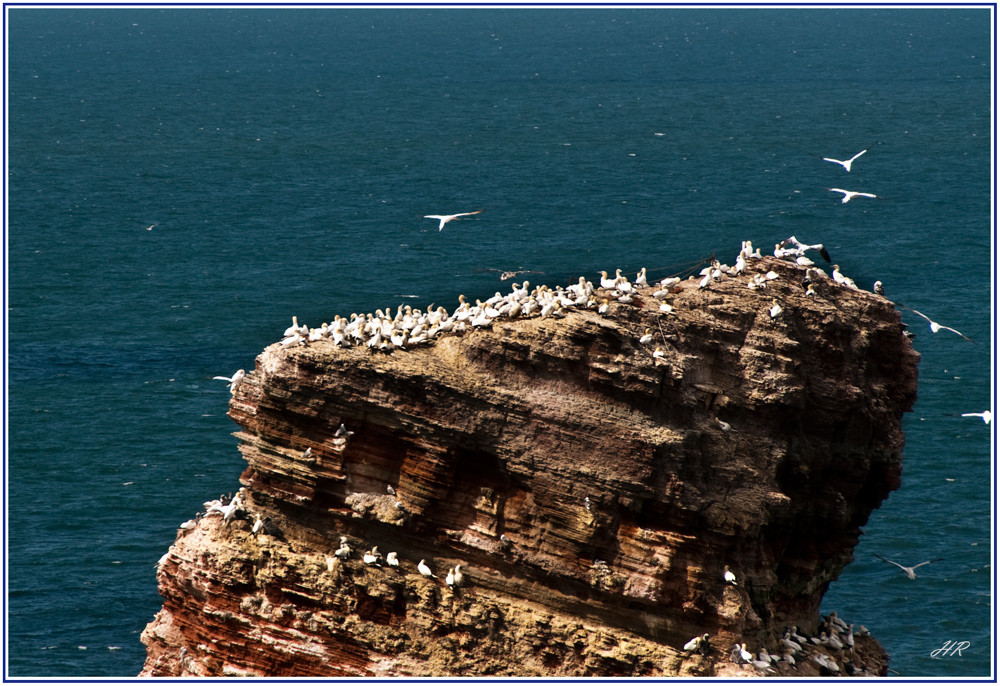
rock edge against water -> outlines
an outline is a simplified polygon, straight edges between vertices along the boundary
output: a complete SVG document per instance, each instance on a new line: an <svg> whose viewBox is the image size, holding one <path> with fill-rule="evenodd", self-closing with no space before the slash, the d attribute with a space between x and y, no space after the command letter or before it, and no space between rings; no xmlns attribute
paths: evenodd
<svg viewBox="0 0 1000 686"><path fill-rule="evenodd" d="M855 633L853 647L811 643L790 662L736 664L729 652L734 643L781 657L784 626L819 637L821 596L849 561L870 513L899 485L903 443L900 418L916 400L917 360L898 313L885 297L837 283L791 262L768 257L746 260L741 273L634 288L627 303L609 289L594 288L592 305L557 307L545 316L499 316L462 334L444 331L425 344L337 346L330 334L270 345L233 392L229 414L239 425L240 449L248 464L235 508L219 502L213 513L187 521L157 569L164 606L142 634L148 657L141 676L535 676L810 675L858 671L884 675L888 657L873 638ZM361 559L373 547L399 555L399 568ZM683 651L688 640L708 633L705 649ZM462 585L445 583L454 566L461 565ZM419 573L418 561L425 559L437 578ZM724 565L735 572L736 584L724 581ZM337 557L343 538L353 554Z"/></svg>

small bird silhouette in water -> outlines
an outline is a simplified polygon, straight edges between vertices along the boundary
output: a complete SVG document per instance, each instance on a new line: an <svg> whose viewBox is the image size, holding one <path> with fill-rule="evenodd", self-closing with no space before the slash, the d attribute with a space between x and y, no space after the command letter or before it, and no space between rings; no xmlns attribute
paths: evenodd
<svg viewBox="0 0 1000 686"><path fill-rule="evenodd" d="M916 578L915 569L921 566L934 562L942 560L944 558L936 558L922 562L911 567L907 567L897 562L885 558L877 554L872 553L879 559L896 566L900 568L907 576L911 580Z"/></svg>
<svg viewBox="0 0 1000 686"><path fill-rule="evenodd" d="M424 218L430 218L439 220L439 231L444 229L445 224L460 217L474 215L483 212L483 210L478 210L473 212L458 213L449 215L424 215Z"/></svg>

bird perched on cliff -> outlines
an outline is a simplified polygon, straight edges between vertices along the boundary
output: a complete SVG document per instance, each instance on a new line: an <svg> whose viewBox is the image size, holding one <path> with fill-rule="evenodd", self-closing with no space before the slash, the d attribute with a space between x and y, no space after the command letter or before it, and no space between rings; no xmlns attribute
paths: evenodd
<svg viewBox="0 0 1000 686"><path fill-rule="evenodd" d="M964 413L960 416L967 417L980 417L983 421L987 425L991 423L992 417L992 412L989 410L985 410L987 411L976 413Z"/></svg>
<svg viewBox="0 0 1000 686"><path fill-rule="evenodd" d="M717 424L721 430L727 432L731 431L731 426L729 423L722 420L716 417Z"/></svg>
<svg viewBox="0 0 1000 686"><path fill-rule="evenodd" d="M777 299L773 299L771 308L769 310L769 314L772 319L776 319L784 311L778 302Z"/></svg>
<svg viewBox="0 0 1000 686"><path fill-rule="evenodd" d="M479 210L471 212L459 213L448 215L424 215L424 218L430 218L439 220L439 231L442 230L447 223L460 217L473 215L481 213L484 210Z"/></svg>
<svg viewBox="0 0 1000 686"><path fill-rule="evenodd" d="M391 567L399 568L399 563L397 553L393 551L386 554L386 563Z"/></svg>
<svg viewBox="0 0 1000 686"><path fill-rule="evenodd" d="M650 329L646 328L644 333L639 339L640 344L646 345L652 342L653 336Z"/></svg>
<svg viewBox="0 0 1000 686"><path fill-rule="evenodd" d="M224 522L228 522L235 513L243 508L243 506L238 493L227 505L223 505L219 502L213 503L206 513L206 516L218 512L222 514Z"/></svg>
<svg viewBox="0 0 1000 686"><path fill-rule="evenodd" d="M511 550L513 543L505 534L501 534L499 539L501 547L505 552Z"/></svg>
<svg viewBox="0 0 1000 686"><path fill-rule="evenodd" d="M684 645L683 650L686 652L692 652L700 650L705 642L706 644L709 639L709 634L707 632L701 636L697 636L693 638Z"/></svg>
<svg viewBox="0 0 1000 686"><path fill-rule="evenodd" d="M349 544L346 536L342 536L340 540L340 547L334 552L334 556L341 559L348 559L352 553L352 549Z"/></svg>
<svg viewBox="0 0 1000 686"><path fill-rule="evenodd" d="M783 241L779 246L787 249L789 245L794 247L790 249L790 254L797 257L803 257L805 252L812 250L819 252L821 256L827 263L832 263L831 258L828 252L822 243L812 244L806 244L800 241L793 235ZM813 266L804 264L800 263L803 266Z"/></svg>
<svg viewBox="0 0 1000 686"><path fill-rule="evenodd" d="M373 565L377 566L380 562L381 556L378 551L377 546L373 546L371 550L363 555L363 562L367 565Z"/></svg>
<svg viewBox="0 0 1000 686"><path fill-rule="evenodd" d="M223 380L229 383L230 392L234 394L235 390L244 379L245 377L245 369L240 369L230 377L220 376L214 376L212 380Z"/></svg>
<svg viewBox="0 0 1000 686"><path fill-rule="evenodd" d="M424 559L421 559L417 566L419 572L424 576L434 578L438 578L433 573L426 563Z"/></svg>
<svg viewBox="0 0 1000 686"><path fill-rule="evenodd" d="M853 191L837 188L828 188L829 191L842 193L844 197L840 200L842 204L847 202L856 197L878 198L875 194L864 192Z"/></svg>
<svg viewBox="0 0 1000 686"><path fill-rule="evenodd" d="M450 587L455 586L454 573L454 569L449 569L448 573L446 576L445 583Z"/></svg>
<svg viewBox="0 0 1000 686"><path fill-rule="evenodd" d="M873 292L878 295L885 295L884 286L883 284L879 279L873 283Z"/></svg>
<svg viewBox="0 0 1000 686"><path fill-rule="evenodd" d="M877 554L873 553L875 557L887 563L889 563L898 567L905 573L908 578L912 580L916 578L915 569L921 566L934 562L942 560L944 558L936 558L922 562L911 567L907 567L897 562L885 558Z"/></svg>
<svg viewBox="0 0 1000 686"><path fill-rule="evenodd" d="M724 565L724 580L728 583L733 585L737 585L736 575L731 571L728 565Z"/></svg>
<svg viewBox="0 0 1000 686"><path fill-rule="evenodd" d="M734 662L741 663L750 663L753 659L753 655L746 650L746 643L735 644L731 650L731 656Z"/></svg>

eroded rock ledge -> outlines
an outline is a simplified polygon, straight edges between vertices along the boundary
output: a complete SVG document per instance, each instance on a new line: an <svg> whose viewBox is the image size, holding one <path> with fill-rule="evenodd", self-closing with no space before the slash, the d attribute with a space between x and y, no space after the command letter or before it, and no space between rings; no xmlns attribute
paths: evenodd
<svg viewBox="0 0 1000 686"><path fill-rule="evenodd" d="M733 664L728 651L734 642L779 654L783 626L818 635L821 596L847 563L870 513L899 484L903 443L900 419L916 399L917 359L891 301L823 280L808 297L801 283L806 270L784 260L751 260L744 275L702 287L685 280L665 298L674 312L664 313L651 288L641 289L630 305L612 301L608 314L569 308L563 318L497 319L488 327L440 338L431 346L380 353L363 346L340 350L327 339L301 346L269 345L234 393L230 407L248 466L242 476L244 513L200 517L180 532L157 573L164 606L142 635L148 650L143 676L758 675L757 667ZM857 636L854 652L813 645L809 650L883 674L888 659L873 638ZM805 656L770 668L777 674L815 675L825 670ZM398 553L400 567L367 566L360 557L373 546ZM691 636L710 634L708 654L681 650ZM458 563L466 577L462 588L447 587L443 576ZM748 277L771 270L779 275L758 290L747 288ZM348 560L332 557L344 535L355 552ZM416 572L422 558L436 571L436 580ZM345 445L335 437L342 423L353 433ZM723 581L724 564L736 572L736 586ZM252 532L257 516L270 520L268 529ZM775 300L783 310L775 319L768 313ZM648 327L655 342L638 342Z"/></svg>

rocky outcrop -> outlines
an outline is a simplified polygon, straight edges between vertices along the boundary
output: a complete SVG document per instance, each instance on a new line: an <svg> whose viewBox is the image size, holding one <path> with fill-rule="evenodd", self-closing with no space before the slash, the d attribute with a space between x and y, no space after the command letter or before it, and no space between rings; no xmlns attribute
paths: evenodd
<svg viewBox="0 0 1000 686"><path fill-rule="evenodd" d="M496 318L489 325L402 351L339 347L326 338L304 345L272 345L261 353L252 372L235 388L230 408L248 465L241 478L241 510L198 517L181 530L157 572L164 607L142 635L149 653L142 675L450 676L455 675L756 675L765 669L732 662L729 649L735 642L781 655L782 627L797 625L802 633L819 634L821 596L847 563L871 512L899 484L903 443L900 420L916 399L917 359L891 301L814 277L810 296L802 285L805 270L790 261L750 260L745 273L706 285L690 279L654 296L659 286L638 289L630 304L611 300L606 315L585 307L564 309L560 316ZM808 651L883 674L887 658L873 638L858 636L852 651L814 644ZM802 654L794 667L785 661L768 667L771 673L809 675L834 671ZM399 554L400 567L365 564L360 555L374 547ZM691 637L709 634L706 650L685 653L681 648ZM461 564L463 585L448 586L445 575ZM349 558L335 557L343 536L354 552ZM733 585L722 578L726 564L737 575ZM416 571L423 558L437 578ZM756 273L760 288L746 287Z"/></svg>

